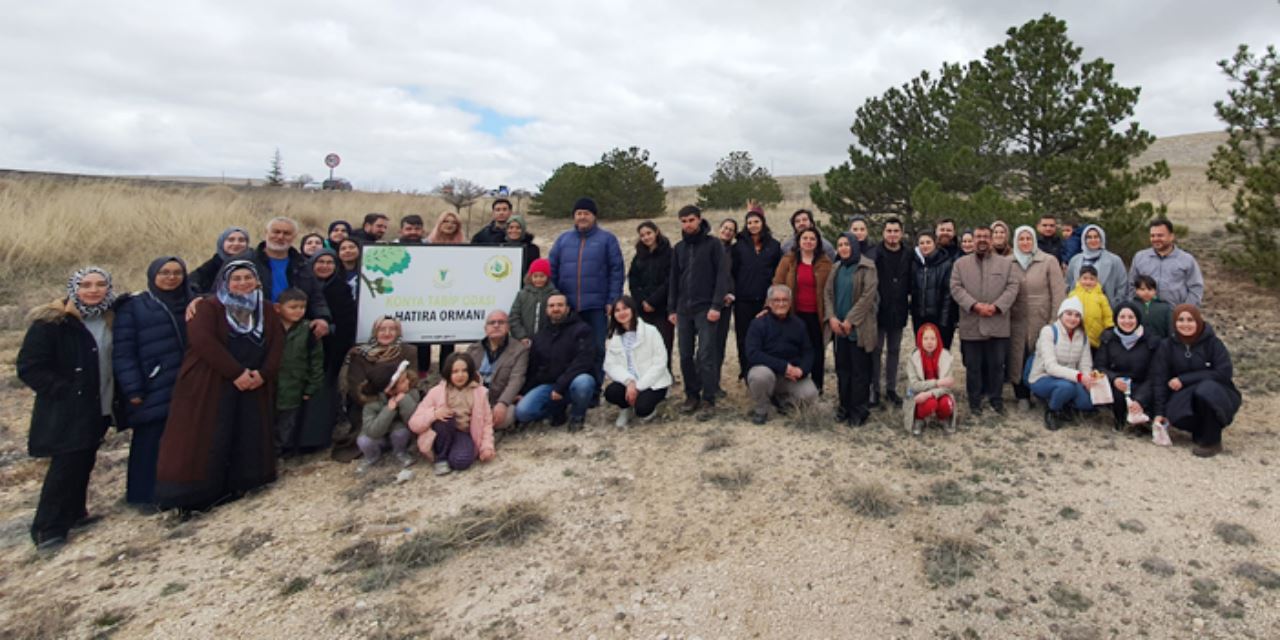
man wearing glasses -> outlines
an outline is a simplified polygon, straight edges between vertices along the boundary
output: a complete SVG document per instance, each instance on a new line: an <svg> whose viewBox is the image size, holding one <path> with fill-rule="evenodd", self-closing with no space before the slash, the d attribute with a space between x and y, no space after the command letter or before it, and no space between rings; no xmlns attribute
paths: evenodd
<svg viewBox="0 0 1280 640"><path fill-rule="evenodd" d="M509 333L508 313L501 310L492 310L485 320L485 338L467 349L467 355L475 364L483 384L487 388L494 421L494 428L501 431L508 429L514 424L515 414L514 407L525 382L529 350L521 341L511 339Z"/></svg>

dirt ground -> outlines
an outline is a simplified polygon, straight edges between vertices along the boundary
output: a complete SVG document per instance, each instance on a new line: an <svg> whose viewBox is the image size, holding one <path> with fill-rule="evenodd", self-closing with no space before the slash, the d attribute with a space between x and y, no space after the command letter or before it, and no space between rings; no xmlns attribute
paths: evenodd
<svg viewBox="0 0 1280 640"><path fill-rule="evenodd" d="M1172 448L1156 447L1148 437L1116 435L1099 419L1048 433L1035 413L964 421L966 429L950 437L933 430L918 439L903 434L897 411L877 411L870 425L856 430L831 425L829 400L817 414L776 417L763 427L744 420L747 403L733 363L724 372L729 395L718 418L702 423L677 417L669 401L660 420L618 431L612 409L594 410L581 434L546 428L503 439L495 462L438 479L421 463L407 482L395 482L396 469L382 465L363 478L321 456L288 463L274 486L184 523L166 514L141 514L122 505L128 434L112 434L100 453L91 488L90 510L107 517L51 558L35 554L26 534L46 464L24 456L31 395L15 380L12 364L21 333L0 333L0 638L74 637L157 638L223 637L400 638L546 637L597 638L988 638L1280 638L1280 511L1277 429L1278 300L1212 267L1216 240L1207 236L1190 241L1210 275L1210 316L1236 357L1236 377L1248 397L1217 459L1195 459L1179 433ZM508 505L536 515L521 535L500 536L429 558L399 553L475 508ZM362 552L379 558L360 566Z"/></svg>

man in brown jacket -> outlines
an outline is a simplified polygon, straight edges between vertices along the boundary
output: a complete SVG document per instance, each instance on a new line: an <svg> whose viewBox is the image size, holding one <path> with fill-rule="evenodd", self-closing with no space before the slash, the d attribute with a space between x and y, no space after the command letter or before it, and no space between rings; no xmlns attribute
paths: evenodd
<svg viewBox="0 0 1280 640"><path fill-rule="evenodd" d="M495 429L502 430L510 428L515 418L514 406L525 381L528 362L529 348L519 340L511 339L509 333L508 313L500 310L492 310L485 320L485 339L469 347L467 355L474 363L484 385L489 391L488 397L492 409Z"/></svg>
<svg viewBox="0 0 1280 640"><path fill-rule="evenodd" d="M991 249L991 229L982 225L974 229L975 250L973 254L962 257L954 263L950 284L951 293L960 310L958 330L962 343L962 355L966 371L966 389L971 410L976 416L981 413L983 396L987 398L994 411L1004 414L1002 391L1011 330L1009 312L1017 296L1020 280L1014 272L1012 259L995 254Z"/></svg>

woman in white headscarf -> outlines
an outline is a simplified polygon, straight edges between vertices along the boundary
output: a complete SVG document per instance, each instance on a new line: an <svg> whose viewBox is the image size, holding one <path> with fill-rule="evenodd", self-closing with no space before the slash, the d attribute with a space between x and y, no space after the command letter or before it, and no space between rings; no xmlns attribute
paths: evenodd
<svg viewBox="0 0 1280 640"><path fill-rule="evenodd" d="M1032 227L1023 225L1016 229L1012 245L1015 272L1022 280L1010 314L1011 340L1006 368L1007 377L1013 387L1020 410L1030 410L1031 391L1023 378L1025 360L1034 353L1041 328L1053 322L1057 309L1067 294L1059 261L1038 248L1036 234Z"/></svg>
<svg viewBox="0 0 1280 640"><path fill-rule="evenodd" d="M112 326L116 301L109 273L96 266L78 270L68 281L65 297L31 311L30 324L17 358L17 375L36 393L28 437L28 451L30 456L51 458L30 532L34 543L42 550L54 550L65 544L71 528L91 521L87 509L87 488L100 442L112 420L115 382L112 367Z"/></svg>
<svg viewBox="0 0 1280 640"><path fill-rule="evenodd" d="M1098 271L1098 280L1112 309L1117 309L1126 300L1127 280L1127 272L1123 259L1106 249L1106 232L1095 223L1086 226L1082 234L1082 250L1069 261L1066 274L1068 291L1072 290L1083 266L1092 266Z"/></svg>

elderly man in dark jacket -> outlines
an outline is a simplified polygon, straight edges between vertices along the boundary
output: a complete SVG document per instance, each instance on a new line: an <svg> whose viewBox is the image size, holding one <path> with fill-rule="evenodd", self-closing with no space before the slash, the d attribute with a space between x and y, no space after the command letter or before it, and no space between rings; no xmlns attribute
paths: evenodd
<svg viewBox="0 0 1280 640"><path fill-rule="evenodd" d="M881 354L885 353L883 368L885 394L888 401L899 407L903 403L896 391L902 336L910 310L909 295L912 287L911 272L913 253L903 243L903 229L901 221L896 218L890 218L884 223L883 240L875 256L876 272L878 276L879 304L877 312L877 323L879 330L878 346L872 356L871 387L870 406L874 407L879 403L880 389Z"/></svg>
<svg viewBox="0 0 1280 640"><path fill-rule="evenodd" d="M584 322L569 307L565 294L554 294L547 301L548 322L532 339L523 396L515 406L515 420L523 425L549 417L554 427L566 422L566 405L570 405L568 419L570 432L580 430L584 425L585 415L597 386L594 370L597 357L595 342L591 327Z"/></svg>
<svg viewBox="0 0 1280 640"><path fill-rule="evenodd" d="M731 261L722 242L710 236L708 223L701 218L701 209L689 204L679 211L683 239L674 248L668 290L669 320L676 325L682 375L684 382L686 399L681 409L685 413L699 412L699 420L707 420L714 416L719 367L721 359L716 341L716 329L719 322L728 322L729 318L721 316L725 296L730 290Z"/></svg>
<svg viewBox="0 0 1280 640"><path fill-rule="evenodd" d="M520 341L510 338L508 315L504 310L492 310L486 319L485 328L485 339L471 346L467 352L468 357L473 361L484 385L489 391L488 396L493 415L495 429L502 430L508 429L514 423L516 399L524 387L529 357L529 348Z"/></svg>
<svg viewBox="0 0 1280 640"><path fill-rule="evenodd" d="M995 254L991 249L991 231L989 227L979 227L974 230L975 250L973 254L961 257L953 265L950 283L952 297L957 304L960 312L958 329L962 344L962 354L966 371L966 389L971 410L975 416L981 414L983 397L987 398L992 408L998 413L1004 413L1002 391L1011 333L1010 310L1017 296L1022 279L1014 272L1012 259Z"/></svg>
<svg viewBox="0 0 1280 640"><path fill-rule="evenodd" d="M791 313L792 291L785 285L780 284L769 287L767 300L769 312L752 321L748 332L746 344L750 367L747 377L748 389L754 404L752 419L755 424L762 424L767 421L770 404L788 402L796 405L813 403L819 398L818 391L810 376L814 354L804 323Z"/></svg>
<svg viewBox="0 0 1280 640"><path fill-rule="evenodd" d="M267 224L267 240L259 244L252 257L256 264L264 297L268 297L274 304L282 292L290 288L297 288L306 293L308 299L306 317L310 322L311 329L318 339L328 334L332 317L325 298L322 286L308 267L306 258L292 246L294 237L297 233L297 223L289 218L276 217Z"/></svg>

